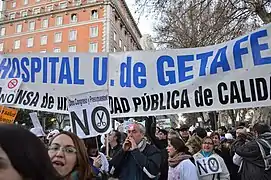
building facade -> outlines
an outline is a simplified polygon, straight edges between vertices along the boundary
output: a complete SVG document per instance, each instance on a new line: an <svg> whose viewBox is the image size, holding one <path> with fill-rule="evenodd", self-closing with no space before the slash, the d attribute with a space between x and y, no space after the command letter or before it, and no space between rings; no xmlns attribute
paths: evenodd
<svg viewBox="0 0 271 180"><path fill-rule="evenodd" d="M141 34L129 10L125 0L38 0L8 0L3 2L3 9L0 24L0 54L12 53L53 52L57 53L62 52L113 52L139 50L141 49L140 40Z"/></svg>

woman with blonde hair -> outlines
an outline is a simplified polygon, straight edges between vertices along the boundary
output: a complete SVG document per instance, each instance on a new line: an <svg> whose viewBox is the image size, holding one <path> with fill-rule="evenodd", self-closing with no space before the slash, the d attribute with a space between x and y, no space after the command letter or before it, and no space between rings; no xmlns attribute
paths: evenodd
<svg viewBox="0 0 271 180"><path fill-rule="evenodd" d="M215 169L218 171L212 172L205 171L205 173L202 172L205 170L199 171L199 180L230 180L230 175L226 165L223 159L219 155L214 152L214 143L211 137L205 137L202 142L202 146L201 151L200 151L193 156L197 165L198 165L199 167L198 162L203 162L200 160L205 159L203 167L206 167L206 164L211 165L215 165L211 167L213 168L211 169ZM209 162L210 158L214 159L213 160L210 164ZM208 161L208 163L205 162Z"/></svg>
<svg viewBox="0 0 271 180"><path fill-rule="evenodd" d="M89 180L93 179L93 175L89 162L87 153L86 148L82 140L80 140L78 136L70 132L63 131L51 139L48 149L48 153L51 159L51 161L53 165L57 171L64 179L65 180Z"/></svg>

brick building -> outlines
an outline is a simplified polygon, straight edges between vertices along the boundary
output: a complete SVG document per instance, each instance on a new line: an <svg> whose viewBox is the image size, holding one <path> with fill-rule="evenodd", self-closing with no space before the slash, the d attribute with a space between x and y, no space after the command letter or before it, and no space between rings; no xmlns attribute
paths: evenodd
<svg viewBox="0 0 271 180"><path fill-rule="evenodd" d="M40 0L9 0L3 2L3 9L0 24L0 53L20 53L43 52L111 52L134 50L141 49L140 42L141 34L124 0Z"/></svg>

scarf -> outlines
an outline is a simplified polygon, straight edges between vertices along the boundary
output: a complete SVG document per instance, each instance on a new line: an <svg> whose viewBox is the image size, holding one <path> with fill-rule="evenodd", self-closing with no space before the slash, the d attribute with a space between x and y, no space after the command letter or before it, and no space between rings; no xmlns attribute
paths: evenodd
<svg viewBox="0 0 271 180"><path fill-rule="evenodd" d="M143 138L139 143L137 146L140 152L142 152L145 148L147 144L147 142L145 138Z"/></svg>
<svg viewBox="0 0 271 180"><path fill-rule="evenodd" d="M168 162L170 167L174 168L175 167L181 162L184 160L191 158L191 156L189 155L187 155L183 153L179 153L177 154L173 157L169 157Z"/></svg>
<svg viewBox="0 0 271 180"><path fill-rule="evenodd" d="M202 150L200 153L206 158L206 157L210 157L213 153L214 152L206 152Z"/></svg>

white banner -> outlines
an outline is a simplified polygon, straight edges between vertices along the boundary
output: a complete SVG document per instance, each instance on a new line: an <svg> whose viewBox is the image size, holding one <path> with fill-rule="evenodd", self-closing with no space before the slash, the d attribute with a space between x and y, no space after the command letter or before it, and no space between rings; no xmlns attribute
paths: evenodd
<svg viewBox="0 0 271 180"><path fill-rule="evenodd" d="M109 54L109 77L110 89L109 87L111 113L113 117L165 115L170 114L220 110L238 108L242 108L266 106L271 106L271 23L269 25L247 35L228 42L213 46L198 48L155 51L141 51Z"/></svg>
<svg viewBox="0 0 271 180"><path fill-rule="evenodd" d="M46 54L40 53L42 54L0 55L0 85L15 78L22 78L22 83L15 99L14 97L13 107L35 110L64 113L68 113L67 108L67 96L86 92L107 89L107 65L108 61L107 54L75 53L70 53ZM0 104L3 104L10 95L0 90ZM105 71L105 73L99 72L101 71Z"/></svg>
<svg viewBox="0 0 271 180"><path fill-rule="evenodd" d="M68 108L70 115L70 121L72 132L76 134L81 138L86 138L109 133L112 129L112 125L109 110L108 95L108 91L104 90L102 91L96 91L75 95L68 97Z"/></svg>
<svg viewBox="0 0 271 180"><path fill-rule="evenodd" d="M0 56L0 85L8 79L21 78L22 84L14 103L13 107L53 112L67 113L67 96L106 89L109 91L109 101L112 117L124 117L162 115L170 114L222 110L226 109L271 106L271 38L271 23L245 36L220 44L212 46L197 48L156 51L139 51L102 54L80 53L46 54L6 55ZM0 95L0 105L8 96L1 90Z"/></svg>

